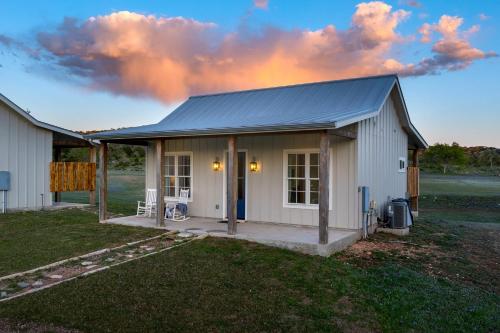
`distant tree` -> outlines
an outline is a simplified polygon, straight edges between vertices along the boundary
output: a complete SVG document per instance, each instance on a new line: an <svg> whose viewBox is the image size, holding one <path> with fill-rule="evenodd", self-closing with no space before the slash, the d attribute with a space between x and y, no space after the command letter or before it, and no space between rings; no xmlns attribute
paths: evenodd
<svg viewBox="0 0 500 333"><path fill-rule="evenodd" d="M460 166L464 165L467 161L467 156L464 148L459 145L459 144L455 142L451 145L438 143L430 147L424 152L423 157L423 162L428 165L435 166L439 166L442 170L445 175L450 165L455 165Z"/></svg>
<svg viewBox="0 0 500 333"><path fill-rule="evenodd" d="M490 167L490 169L493 169L493 166L499 164L500 158L500 151L496 151L498 150L494 148L488 148L480 152L478 160L481 165L486 165Z"/></svg>

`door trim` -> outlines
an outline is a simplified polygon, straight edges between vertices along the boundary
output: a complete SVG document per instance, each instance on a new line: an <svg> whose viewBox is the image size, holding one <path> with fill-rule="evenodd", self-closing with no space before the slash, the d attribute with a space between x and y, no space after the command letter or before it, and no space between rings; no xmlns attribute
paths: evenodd
<svg viewBox="0 0 500 333"><path fill-rule="evenodd" d="M227 220L227 208L226 210L227 203L227 189L226 185L227 181L227 167L226 169L227 162L227 158L226 158L228 151L226 148L223 153L223 201L222 205L223 211L222 218ZM248 149L238 149L237 152L245 152L245 219L242 221L247 221L248 217ZM238 220L241 221L243 220Z"/></svg>

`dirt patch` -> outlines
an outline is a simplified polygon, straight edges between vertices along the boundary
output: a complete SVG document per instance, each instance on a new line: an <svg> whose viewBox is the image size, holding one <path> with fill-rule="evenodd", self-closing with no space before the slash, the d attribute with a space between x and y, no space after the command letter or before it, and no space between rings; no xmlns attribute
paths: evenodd
<svg viewBox="0 0 500 333"><path fill-rule="evenodd" d="M415 258L423 254L431 254L443 256L443 254L436 245L421 245L409 242L393 240L389 240L387 241L359 241L345 251L346 257L355 256L357 257L368 258L372 257L374 253L380 252L388 254L396 254L400 256L411 258Z"/></svg>

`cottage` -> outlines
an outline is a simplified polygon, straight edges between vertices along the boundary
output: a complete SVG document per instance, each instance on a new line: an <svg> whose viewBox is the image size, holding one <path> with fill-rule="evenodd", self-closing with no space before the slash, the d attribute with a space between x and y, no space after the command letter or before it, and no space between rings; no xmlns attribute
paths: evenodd
<svg viewBox="0 0 500 333"><path fill-rule="evenodd" d="M360 235L364 219L360 186L368 187L373 210L371 220L382 215L389 199L408 196L407 159L409 149L416 152L427 147L426 142L411 123L397 75L379 76L223 93L191 97L163 120L156 124L99 133L91 137L101 140L102 178L100 219L106 221L106 176L107 142L144 145L147 150L146 173L146 188L157 188L157 207L164 207L165 202L178 198L181 189L189 189L189 215L205 218L228 219L228 234L238 234L237 220L282 225L306 226L316 228L316 243L329 244L329 230L351 230ZM159 226L164 222L163 214L158 214L156 222Z"/></svg>
<svg viewBox="0 0 500 333"><path fill-rule="evenodd" d="M50 165L52 161L60 158L62 148L77 147L86 147L93 149L91 143L79 134L59 127L42 122L36 119L29 113L22 109L6 97L0 93L0 172L3 177L9 178L8 191L0 191L0 209L6 208L7 210L34 209L53 206L53 200L50 188ZM59 201L59 193L56 193L55 201Z"/></svg>

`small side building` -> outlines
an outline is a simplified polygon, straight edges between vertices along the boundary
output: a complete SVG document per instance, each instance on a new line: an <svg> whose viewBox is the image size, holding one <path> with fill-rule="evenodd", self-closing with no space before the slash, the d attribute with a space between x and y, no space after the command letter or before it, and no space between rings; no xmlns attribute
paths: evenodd
<svg viewBox="0 0 500 333"><path fill-rule="evenodd" d="M6 194L7 210L39 209L43 207L53 206L53 200L50 188L50 163L59 157L62 148L81 147L92 147L91 143L78 133L39 121L6 97L0 93L0 171L7 171L10 175L10 189ZM0 210L3 205L3 196L0 191Z"/></svg>

